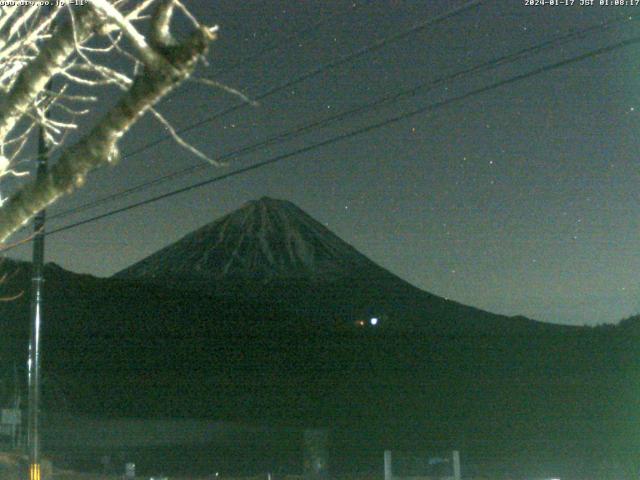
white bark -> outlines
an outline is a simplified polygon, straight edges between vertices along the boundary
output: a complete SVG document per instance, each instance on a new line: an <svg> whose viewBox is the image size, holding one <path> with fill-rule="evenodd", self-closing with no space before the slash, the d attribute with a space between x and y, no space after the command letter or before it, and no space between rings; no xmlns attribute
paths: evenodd
<svg viewBox="0 0 640 480"><path fill-rule="evenodd" d="M40 48L40 52L32 62L23 68L8 94L0 99L0 142L4 141L20 120L24 113L28 111L35 101L37 96L43 91L51 78L62 71L67 60L76 49L76 38L83 39L99 24L99 19L88 9L80 9L74 25L68 24L63 27Z"/></svg>
<svg viewBox="0 0 640 480"><path fill-rule="evenodd" d="M39 45L35 57L20 69L20 73L5 96L0 99L0 145L6 165L0 163L0 177L11 170L11 161L4 156L4 149L19 143L26 136L25 132L14 132L23 118L31 118L44 125L53 140L76 126L73 122L58 119L54 122L45 117L44 112L57 102L64 112L82 112L60 103L71 98L60 91L42 101L41 93L54 75L61 74L74 83L96 88L104 84L115 83L125 91L119 102L100 119L91 130L72 146L63 146L58 160L45 177L27 182L0 205L0 243L4 241L39 211L83 184L88 172L111 161L117 149L117 142L145 112L170 91L191 75L199 58L206 52L209 44L215 37L215 29L197 26L191 37L181 43L165 48L158 41L171 39L169 28L173 1L169 0L162 4L151 21L152 38L149 42L141 35L132 22L151 1L144 1L128 15L121 12L117 4L104 0L92 0L92 8L76 8L70 22L56 30ZM142 67L134 78L95 62L88 57L89 52L99 54L116 50L128 55L116 41L109 49L84 48L83 43L97 32L110 33L115 29L121 31L128 39L137 58L142 61ZM25 35L29 35L35 27L42 29L43 22L35 22ZM0 10L0 42L2 37L4 12ZM0 67L2 67L2 47L0 43ZM84 76L88 70L95 78ZM93 98L80 95L74 98Z"/></svg>

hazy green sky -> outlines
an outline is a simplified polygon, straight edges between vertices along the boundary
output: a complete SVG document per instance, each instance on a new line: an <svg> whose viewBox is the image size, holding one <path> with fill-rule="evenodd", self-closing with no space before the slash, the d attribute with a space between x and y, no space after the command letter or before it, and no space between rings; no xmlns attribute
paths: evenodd
<svg viewBox="0 0 640 480"><path fill-rule="evenodd" d="M490 311L560 323L591 324L616 321L640 310L639 194L640 47L634 45L537 75L393 124L188 193L51 236L47 241L47 258L71 270L105 276L115 272L250 200L264 195L291 200L379 264L427 291ZM215 157L304 123L375 101L381 97L581 29L636 15L640 8L561 6L532 7L518 1L489 2L307 80L234 113L191 130L185 137ZM464 3L447 1L308 2L286 1L194 1L189 2L198 18L220 25L221 33L200 76L209 75L253 97L317 67ZM632 21L589 32L575 40L500 67L455 79L429 92L420 93L315 130L302 137L229 160L229 167L206 168L78 215L51 222L50 228L86 218L143 198L233 170L408 111L451 98L495 82L638 35L638 22ZM63 211L201 161L169 141L127 158L126 154L165 134L149 117L123 141L124 161L92 175L83 191L57 205L51 213ZM190 84L161 106L177 127L188 126L238 102L236 98L202 85ZM259 54L274 42L281 46ZM290 38L291 33L307 29L305 34ZM28 256L27 247L13 256Z"/></svg>

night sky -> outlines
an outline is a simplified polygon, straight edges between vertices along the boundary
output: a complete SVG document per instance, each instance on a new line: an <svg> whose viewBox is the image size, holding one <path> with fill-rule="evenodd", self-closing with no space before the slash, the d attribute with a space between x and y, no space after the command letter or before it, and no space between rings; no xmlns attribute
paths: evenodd
<svg viewBox="0 0 640 480"><path fill-rule="evenodd" d="M47 259L73 271L108 276L252 199L266 196L291 200L374 261L422 289L467 304L498 313L527 316L549 322L592 325L616 321L640 311L640 235L640 173L637 154L640 143L640 46L635 44L535 75L256 170L48 237ZM96 208L49 222L49 230L321 141L639 35L640 7L560 6L527 6L524 1L489 1L277 93L185 133L185 138L214 158L270 136L372 102L381 97L446 76L578 30L611 22L619 22L505 65L464 76L320 128L300 137L227 160L227 167L210 166ZM296 77L464 4L460 1L216 1L193 0L187 3L202 22L220 25L220 35L199 75L214 78L254 98ZM59 202L49 213L55 214L183 168L204 163L169 140L130 157L126 155L166 133L151 117L142 120L122 142L123 161L92 174L83 190ZM192 82L163 102L160 108L180 129L240 103L238 97ZM10 256L28 258L30 249L22 247Z"/></svg>

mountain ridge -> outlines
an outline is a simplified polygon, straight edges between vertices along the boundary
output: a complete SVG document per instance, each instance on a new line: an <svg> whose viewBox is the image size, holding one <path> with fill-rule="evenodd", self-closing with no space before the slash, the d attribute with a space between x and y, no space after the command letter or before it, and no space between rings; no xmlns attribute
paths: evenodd
<svg viewBox="0 0 640 480"><path fill-rule="evenodd" d="M44 373L62 384L71 403L65 408L51 388L45 391L44 402L48 407L104 417L137 416L142 418L191 417L326 426L343 435L348 446L359 449L363 438L381 452L383 448L401 449L426 441L459 444L464 440L467 451L486 459L489 437L493 456L504 455L510 446L537 444L536 463L546 453L549 444L590 452L602 443L604 431L613 452L628 447L632 425L637 425L637 392L625 387L638 378L638 330L631 323L606 329L564 326L493 314L424 292L378 266L341 241L320 256L339 268L328 275L312 261L304 263L295 250L285 260L301 260L301 271L322 274L283 278L270 275L249 281L239 275L216 283L204 278L189 285L141 276L102 278L72 273L52 264L47 264L43 332ZM25 295L12 302L0 302L0 358L26 365L29 295ZM31 281L28 265L6 262L3 267L14 274L3 288L27 293ZM10 361L3 363L10 375ZM612 432L611 425L622 425Z"/></svg>
<svg viewBox="0 0 640 480"><path fill-rule="evenodd" d="M277 278L320 279L349 275L356 271L365 271L382 269L291 202L264 197L248 202L238 209L197 229L171 244L115 274L113 278L142 278L151 279L166 278L223 280L243 279L262 282L267 282Z"/></svg>

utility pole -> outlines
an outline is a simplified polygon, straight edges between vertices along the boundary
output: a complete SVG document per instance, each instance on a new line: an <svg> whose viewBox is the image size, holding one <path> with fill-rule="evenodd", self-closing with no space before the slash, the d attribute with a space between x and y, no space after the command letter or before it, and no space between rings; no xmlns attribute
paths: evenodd
<svg viewBox="0 0 640 480"><path fill-rule="evenodd" d="M29 459L29 480L41 480L40 461L40 434L39 430L40 388L40 342L43 302L44 270L44 251L46 210L42 209L36 216L34 220L34 231L32 265L31 320L28 366L28 435L27 439ZM49 149L46 139L44 127L40 125L39 130L38 141L37 180L41 180L48 174L48 157ZM46 89L50 90L52 84L48 83Z"/></svg>
<svg viewBox="0 0 640 480"><path fill-rule="evenodd" d="M460 454L459 450L454 450L452 454L453 468L453 479L456 480L461 480Z"/></svg>
<svg viewBox="0 0 640 480"><path fill-rule="evenodd" d="M393 480L392 454L391 450L385 450L384 453L384 480Z"/></svg>

